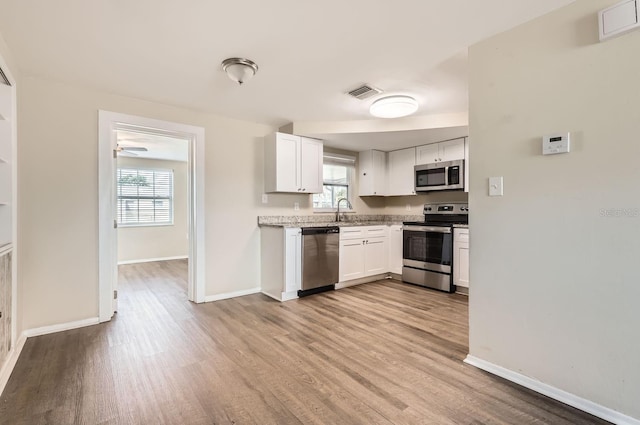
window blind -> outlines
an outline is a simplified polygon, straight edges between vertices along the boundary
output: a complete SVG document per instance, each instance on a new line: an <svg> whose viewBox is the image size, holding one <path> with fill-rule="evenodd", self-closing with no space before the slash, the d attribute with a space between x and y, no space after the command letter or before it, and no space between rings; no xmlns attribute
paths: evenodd
<svg viewBox="0 0 640 425"><path fill-rule="evenodd" d="M173 170L153 170L126 168L119 168L117 172L117 215L118 223L124 225L138 225L173 224Z"/></svg>

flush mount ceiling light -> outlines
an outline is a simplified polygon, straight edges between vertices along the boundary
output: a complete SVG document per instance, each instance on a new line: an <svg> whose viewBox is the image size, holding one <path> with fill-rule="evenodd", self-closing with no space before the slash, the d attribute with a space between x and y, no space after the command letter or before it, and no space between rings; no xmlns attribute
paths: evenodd
<svg viewBox="0 0 640 425"><path fill-rule="evenodd" d="M241 58L227 58L222 63L222 68L231 80L241 85L255 75L258 70L258 65L249 59Z"/></svg>
<svg viewBox="0 0 640 425"><path fill-rule="evenodd" d="M393 95L384 97L377 100L371 105L370 110L371 115L381 118L397 118L407 116L415 113L418 109L418 102L412 97L404 95Z"/></svg>

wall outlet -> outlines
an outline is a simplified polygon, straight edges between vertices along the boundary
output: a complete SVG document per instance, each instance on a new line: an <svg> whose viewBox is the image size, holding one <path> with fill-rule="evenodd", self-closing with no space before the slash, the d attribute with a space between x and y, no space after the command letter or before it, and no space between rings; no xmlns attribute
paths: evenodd
<svg viewBox="0 0 640 425"><path fill-rule="evenodd" d="M295 202L294 205L294 210L297 211L301 208L299 208L299 203L297 202Z"/></svg>
<svg viewBox="0 0 640 425"><path fill-rule="evenodd" d="M262 202L263 204L267 204L268 202L268 194L262 194Z"/></svg>
<svg viewBox="0 0 640 425"><path fill-rule="evenodd" d="M411 206L410 204L406 204L406 210L409 211L411 210Z"/></svg>

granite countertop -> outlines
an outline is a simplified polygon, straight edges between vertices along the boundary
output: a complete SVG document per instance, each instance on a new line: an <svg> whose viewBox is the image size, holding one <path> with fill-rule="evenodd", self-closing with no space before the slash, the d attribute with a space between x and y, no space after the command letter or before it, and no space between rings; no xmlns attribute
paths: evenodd
<svg viewBox="0 0 640 425"><path fill-rule="evenodd" d="M345 217L345 221L336 222L333 215L320 215L316 216L258 216L258 225L262 227L266 226L271 227L293 228L308 227L318 227L337 226L341 227L386 225L401 224L405 221L413 221L422 220L422 216L383 215L352 215Z"/></svg>

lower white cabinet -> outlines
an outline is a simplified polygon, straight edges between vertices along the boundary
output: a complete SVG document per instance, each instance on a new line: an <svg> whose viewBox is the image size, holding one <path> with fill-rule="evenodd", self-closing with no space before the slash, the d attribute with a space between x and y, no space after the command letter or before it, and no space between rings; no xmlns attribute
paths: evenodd
<svg viewBox="0 0 640 425"><path fill-rule="evenodd" d="M345 227L341 228L340 238L339 271L339 281L343 282L360 278L381 274L388 272L388 226L373 226Z"/></svg>
<svg viewBox="0 0 640 425"><path fill-rule="evenodd" d="M300 228L261 227L261 292L281 302L299 297L296 293L301 289L302 273L302 237Z"/></svg>
<svg viewBox="0 0 640 425"><path fill-rule="evenodd" d="M469 288L469 233L468 229L460 228L454 228L454 244L453 242L454 256L453 260L454 262L453 277L454 285L466 288Z"/></svg>
<svg viewBox="0 0 640 425"><path fill-rule="evenodd" d="M403 258L403 229L402 225L389 225L389 237L388 262L389 272L400 275L402 274Z"/></svg>

